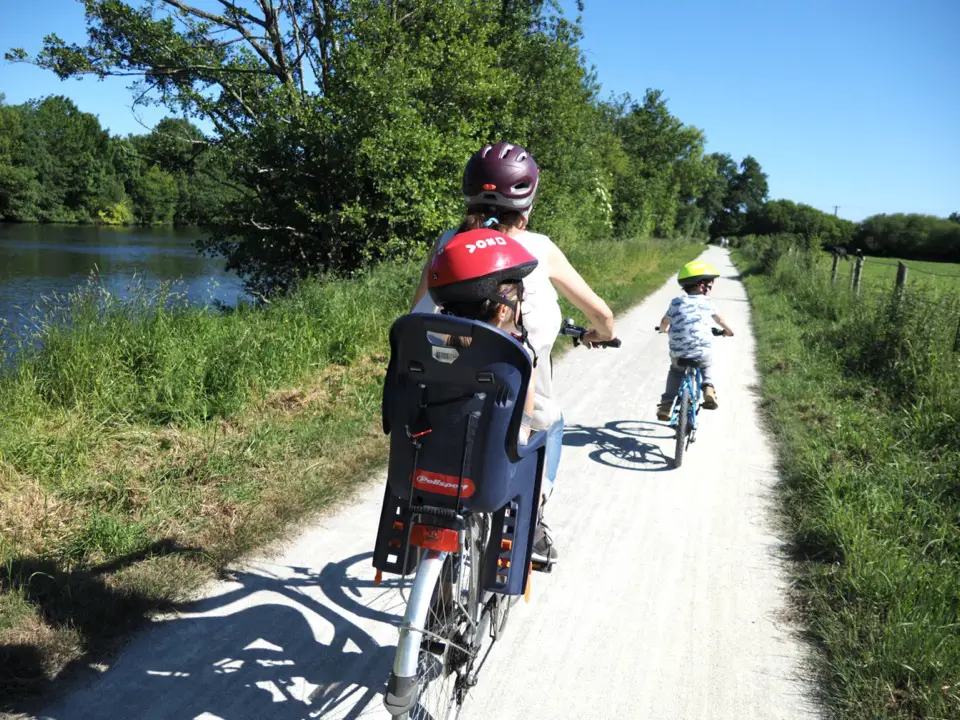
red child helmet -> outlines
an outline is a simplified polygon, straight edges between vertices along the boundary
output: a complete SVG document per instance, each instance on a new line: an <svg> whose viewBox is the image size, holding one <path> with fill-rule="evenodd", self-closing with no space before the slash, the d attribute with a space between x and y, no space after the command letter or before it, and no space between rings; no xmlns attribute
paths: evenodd
<svg viewBox="0 0 960 720"><path fill-rule="evenodd" d="M504 282L520 282L536 268L538 261L521 243L505 234L489 229L478 229L456 234L435 255L430 265L428 277L428 290L435 303L442 307L449 303L475 302L487 299L502 304L513 305L497 294L497 287Z"/></svg>

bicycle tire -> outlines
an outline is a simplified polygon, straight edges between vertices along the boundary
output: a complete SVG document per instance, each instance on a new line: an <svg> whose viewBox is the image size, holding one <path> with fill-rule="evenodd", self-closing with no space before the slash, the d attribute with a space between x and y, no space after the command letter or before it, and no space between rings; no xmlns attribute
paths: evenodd
<svg viewBox="0 0 960 720"><path fill-rule="evenodd" d="M485 531L479 518L472 518L466 523L462 551L447 556L435 585L425 624L426 635L421 643L417 660L416 703L410 711L396 716L397 720L454 720L459 714L468 686L465 679L481 642L477 629L481 625L480 566Z"/></svg>
<svg viewBox="0 0 960 720"><path fill-rule="evenodd" d="M686 447L687 441L689 419L690 397L689 387L685 381L681 389L681 393L678 405L678 419L676 431L676 439L674 463L674 468L679 468L682 464L684 453Z"/></svg>

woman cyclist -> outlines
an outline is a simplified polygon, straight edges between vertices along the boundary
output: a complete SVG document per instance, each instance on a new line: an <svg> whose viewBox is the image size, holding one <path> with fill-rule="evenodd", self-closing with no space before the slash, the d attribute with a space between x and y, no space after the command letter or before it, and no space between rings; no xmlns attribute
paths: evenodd
<svg viewBox="0 0 960 720"><path fill-rule="evenodd" d="M528 231L527 226L538 185L539 169L532 156L522 147L503 142L483 147L471 157L465 168L462 185L468 213L460 228L444 232L435 244L425 265L415 297L414 312L436 312L438 308L428 294L429 270L433 258L457 233L489 227L519 242L539 263L524 280L524 294L522 298L522 319L529 343L538 359L535 370L535 398L532 428L548 432L543 502L550 498L556 478L562 446L563 416L553 388L550 354L562 322L557 291L584 313L593 327L584 339L586 343L610 340L615 337L614 317L608 306L590 287L573 267L564 254L547 236ZM541 520L534 543L534 560L542 564L556 564L557 556L549 530Z"/></svg>

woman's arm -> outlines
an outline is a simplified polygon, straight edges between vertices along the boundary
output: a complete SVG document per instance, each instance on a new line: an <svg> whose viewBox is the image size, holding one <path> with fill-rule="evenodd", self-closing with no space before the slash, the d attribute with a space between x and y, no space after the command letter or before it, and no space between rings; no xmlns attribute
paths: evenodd
<svg viewBox="0 0 960 720"><path fill-rule="evenodd" d="M524 407L519 438L520 444L526 444L531 433L532 424L532 420L535 408L535 374L531 372L530 378L524 403Z"/></svg>
<svg viewBox="0 0 960 720"><path fill-rule="evenodd" d="M585 315L593 326L593 330L583 339L586 341L604 341L614 339L615 333L614 316L607 304L599 297L579 274L559 248L551 243L549 259L549 277L559 292Z"/></svg>
<svg viewBox="0 0 960 720"><path fill-rule="evenodd" d="M415 292L411 311L428 292L428 278L429 268L435 254L448 237L452 237L455 232L448 231L441 234L435 241L432 246L428 255L425 260L418 286Z"/></svg>
<svg viewBox="0 0 960 720"><path fill-rule="evenodd" d="M427 258L422 269L420 281L415 293L411 310L412 311L427 292L428 288L428 272L433 254L433 249Z"/></svg>

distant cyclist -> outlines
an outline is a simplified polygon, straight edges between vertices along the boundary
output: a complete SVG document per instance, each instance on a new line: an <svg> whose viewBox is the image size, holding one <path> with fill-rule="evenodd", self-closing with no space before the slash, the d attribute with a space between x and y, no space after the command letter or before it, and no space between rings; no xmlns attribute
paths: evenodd
<svg viewBox="0 0 960 720"><path fill-rule="evenodd" d="M522 147L502 142L483 147L470 158L465 168L462 187L467 206L467 215L459 229L445 231L436 242L425 265L415 297L414 312L434 312L438 309L427 293L429 268L433 258L458 232L488 227L515 239L538 260L538 266L524 279L523 320L529 342L538 358L535 373L535 404L532 429L548 431L543 503L550 497L556 478L562 447L563 416L553 388L550 354L562 322L557 291L584 313L594 328L584 338L586 343L609 340L615 337L614 317L608 306L577 273L564 254L547 236L526 230L538 185L539 169L533 157ZM538 528L534 546L534 560L541 563L556 563L557 555L549 529L541 522Z"/></svg>
<svg viewBox="0 0 960 720"><path fill-rule="evenodd" d="M717 409L718 401L711 370L713 338L711 321L722 328L726 336L733 336L733 331L718 313L709 295L719 273L713 265L704 261L696 260L685 264L678 274L678 281L685 293L672 301L660 324L659 331L670 333L669 344L671 363L664 392L657 409L657 419L669 422L673 405L682 383L684 368L676 362L680 359L698 359L702 377L703 409Z"/></svg>

